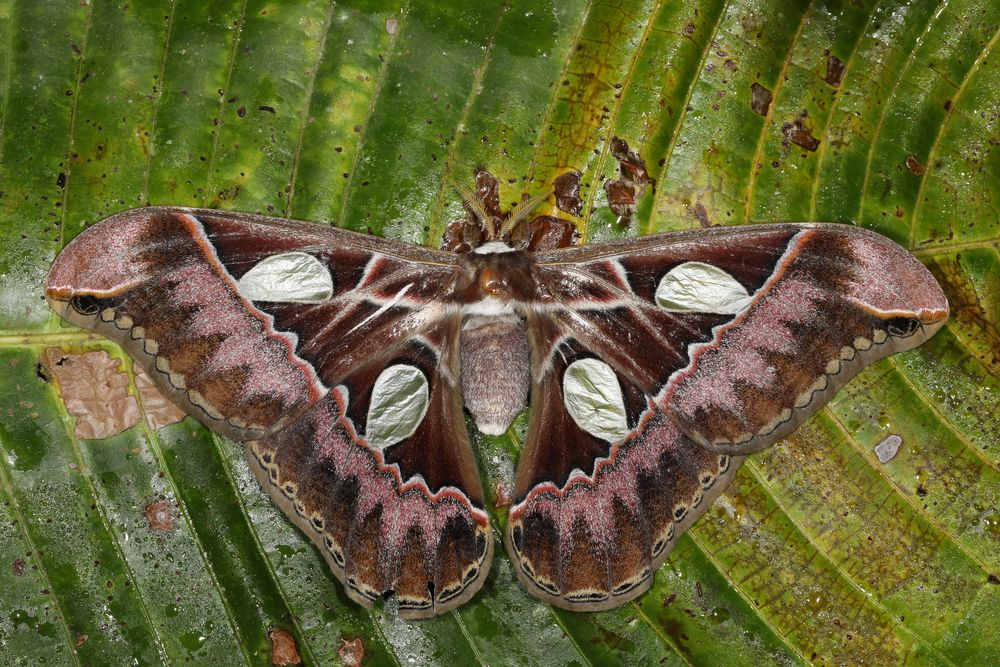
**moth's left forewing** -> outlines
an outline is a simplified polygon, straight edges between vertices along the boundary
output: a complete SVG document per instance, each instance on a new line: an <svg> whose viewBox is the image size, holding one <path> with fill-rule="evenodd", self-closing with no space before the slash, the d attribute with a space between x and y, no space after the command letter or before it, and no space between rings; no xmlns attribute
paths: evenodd
<svg viewBox="0 0 1000 667"><path fill-rule="evenodd" d="M887 238L850 226L804 224L731 228L650 237L538 255L540 299L528 310L533 364L532 419L520 466L506 542L521 580L537 595L570 609L601 609L616 606L642 592L676 540L728 483L745 454L770 444L807 418L866 363L920 343L944 323L949 308L939 287L921 263Z"/></svg>
<svg viewBox="0 0 1000 667"><path fill-rule="evenodd" d="M122 344L174 402L215 431L247 441L251 467L277 503L316 542L353 598L369 606L380 596L396 595L401 616L418 617L442 613L466 600L483 584L492 556L492 540L481 485L465 427L459 385L460 318L452 292L459 269L454 255L312 224L212 210L152 207L120 213L84 231L62 252L50 271L45 292L54 309L73 323L94 330Z"/></svg>
<svg viewBox="0 0 1000 667"><path fill-rule="evenodd" d="M123 212L85 230L64 249L51 268L46 283L46 296L53 309L70 322L111 338L123 346L173 402L214 430L238 438L255 437L286 424L318 401L327 390L311 365L296 354L296 334L276 328L272 319L239 290L240 265L250 257L260 260L288 245L299 249L324 247L322 229L309 230L303 225L285 225L229 218L214 212L154 207ZM228 246L239 249L231 266L222 249Z"/></svg>
<svg viewBox="0 0 1000 667"><path fill-rule="evenodd" d="M451 255L319 225L239 213L170 207L150 207L123 212L86 229L65 248L52 266L46 282L46 296L53 309L69 321L118 341L149 373L160 389L185 411L214 430L239 439L255 438L292 422L357 365L392 351L442 315L441 299L447 296L456 265Z"/></svg>

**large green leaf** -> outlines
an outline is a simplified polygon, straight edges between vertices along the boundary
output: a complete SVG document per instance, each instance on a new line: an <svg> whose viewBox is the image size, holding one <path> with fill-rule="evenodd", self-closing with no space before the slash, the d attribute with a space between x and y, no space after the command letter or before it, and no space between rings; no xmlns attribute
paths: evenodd
<svg viewBox="0 0 1000 667"><path fill-rule="evenodd" d="M677 664L868 663L986 664L1000 652L1000 225L1000 3L996 0L725 1L702 0L350 2L234 0L0 0L0 499L0 663L269 662L268 630L288 630L307 663L335 661L342 641L361 638L371 664L604 664L618 661ZM618 610L597 614L564 613L526 595L502 555L475 601L430 622L405 623L380 606L370 613L349 602L315 549L287 522L253 480L237 444L214 436L191 421L155 431L139 427L107 440L78 440L63 402L35 367L45 348L121 350L60 324L41 300L42 279L57 251L89 222L144 203L208 206L297 217L436 246L445 223L461 213L448 179L466 180L479 164L501 177L504 201L540 191L565 169L582 170L585 207L577 225L588 240L712 224L797 220L855 221L904 243L931 268L947 290L954 318L929 344L868 369L793 437L749 459L732 486L677 546L649 593ZM609 210L602 184L618 170L609 146L616 135L640 152L657 184L626 229ZM510 474L520 444L515 438L476 439L486 488ZM148 502L167 498L178 522L171 533L151 531L142 513ZM903 438L897 457L882 464L873 447L892 433Z"/></svg>

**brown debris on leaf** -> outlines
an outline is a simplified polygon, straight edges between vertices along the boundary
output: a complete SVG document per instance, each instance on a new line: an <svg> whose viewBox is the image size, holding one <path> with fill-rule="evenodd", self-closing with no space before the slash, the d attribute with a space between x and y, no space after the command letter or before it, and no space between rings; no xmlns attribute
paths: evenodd
<svg viewBox="0 0 1000 667"><path fill-rule="evenodd" d="M528 248L533 251L544 251L567 247L575 243L578 235L575 226L572 222L549 216L537 216L528 225L529 233Z"/></svg>
<svg viewBox="0 0 1000 667"><path fill-rule="evenodd" d="M449 222L444 232L441 245L441 249L450 252L463 253L470 252L481 241L481 237L478 226L475 225L466 220Z"/></svg>
<svg viewBox="0 0 1000 667"><path fill-rule="evenodd" d="M103 350L86 352L82 354L67 354L60 348L46 348L43 362L50 373L55 377L68 412L76 418L75 436L85 439L104 439L117 434L135 425L139 421L140 413L135 397L128 393L129 383L128 375L119 370L120 361L112 358Z"/></svg>
<svg viewBox="0 0 1000 667"><path fill-rule="evenodd" d="M561 210L574 216L580 216L582 212L583 201L580 195L581 172L577 170L572 170L555 178L552 182L557 207Z"/></svg>
<svg viewBox="0 0 1000 667"><path fill-rule="evenodd" d="M814 137L810 128L804 122L802 118L796 118L793 122L783 124L782 130L787 140L811 152L815 152L820 144L820 140Z"/></svg>
<svg viewBox="0 0 1000 667"><path fill-rule="evenodd" d="M274 665L297 665L302 663L301 658L298 653L296 644L292 635L286 631L282 630L272 630L268 632L268 638L271 643L271 663Z"/></svg>
<svg viewBox="0 0 1000 667"><path fill-rule="evenodd" d="M12 572L14 575L19 577L24 575L26 571L26 564L24 560L20 558L18 558L13 561L12 566Z"/></svg>
<svg viewBox="0 0 1000 667"><path fill-rule="evenodd" d="M655 186L655 181L649 177L644 160L638 154L631 150L625 141L617 137L613 137L611 144L611 153L619 163L620 179L606 181L604 186L608 201L609 207L619 218L619 224L627 226L635 212L638 199L644 195L648 186Z"/></svg>
<svg viewBox="0 0 1000 667"><path fill-rule="evenodd" d="M171 510L171 506L169 500L161 500L147 504L144 511L144 515L150 530L168 533L173 531L175 526L175 521Z"/></svg>
<svg viewBox="0 0 1000 667"><path fill-rule="evenodd" d="M488 240L498 238L516 247L525 247L532 251L553 249L573 245L578 237L575 226L572 222L549 216L537 216L527 222L527 215L545 198L544 194L534 198L526 198L506 212L500 209L499 183L496 177L481 166L474 171L475 191L468 191L458 184L454 186L463 194L463 207L466 213L465 219L450 222L444 232L441 246L443 250L462 253L471 251ZM574 196L578 202L577 208L583 207L579 197L579 172L569 172L557 178L554 182L562 180L556 188L557 205L563 210L562 206L572 207ZM571 174L576 174L575 185ZM560 204L560 191L564 200Z"/></svg>
<svg viewBox="0 0 1000 667"><path fill-rule="evenodd" d="M141 369L135 366L136 374L135 380L146 421L150 428L157 429L170 424L182 421L185 417L185 413L163 396L150 377Z"/></svg>
<svg viewBox="0 0 1000 667"><path fill-rule="evenodd" d="M773 97L772 92L767 88L756 82L751 85L751 107L754 112L762 116L767 116Z"/></svg>
<svg viewBox="0 0 1000 667"><path fill-rule="evenodd" d="M905 160L905 164L908 170L913 174L919 176L923 174L925 170L925 167L915 155L909 154Z"/></svg>
<svg viewBox="0 0 1000 667"><path fill-rule="evenodd" d="M827 73L824 79L828 84L834 87L839 87L846 69L845 65L837 56L828 53L827 60Z"/></svg>
<svg viewBox="0 0 1000 667"><path fill-rule="evenodd" d="M365 654L365 650L363 642L361 638L357 638L350 641L343 639L341 641L341 645L338 651L338 656L342 664L346 667L358 667L362 664Z"/></svg>
<svg viewBox="0 0 1000 667"><path fill-rule="evenodd" d="M708 212L703 203L699 199L696 203L692 210L694 216L700 224L702 228L708 228L712 227Z"/></svg>
<svg viewBox="0 0 1000 667"><path fill-rule="evenodd" d="M605 182L605 189L611 210L618 215L626 215L630 209L634 210L636 202L634 189L619 180Z"/></svg>

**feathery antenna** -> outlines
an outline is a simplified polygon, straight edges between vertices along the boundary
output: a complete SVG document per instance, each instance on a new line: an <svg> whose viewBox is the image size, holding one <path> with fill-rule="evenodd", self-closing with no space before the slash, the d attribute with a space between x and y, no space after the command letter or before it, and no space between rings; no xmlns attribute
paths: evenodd
<svg viewBox="0 0 1000 667"><path fill-rule="evenodd" d="M454 180L449 180L450 184L462 197L467 206L471 209L478 219L483 228L487 227L491 217L486 210L485 204L476 193Z"/></svg>
<svg viewBox="0 0 1000 667"><path fill-rule="evenodd" d="M518 223L525 219L529 214L549 197L553 192L547 191L530 198L521 200L510 212L504 222L497 236L502 237L509 232Z"/></svg>

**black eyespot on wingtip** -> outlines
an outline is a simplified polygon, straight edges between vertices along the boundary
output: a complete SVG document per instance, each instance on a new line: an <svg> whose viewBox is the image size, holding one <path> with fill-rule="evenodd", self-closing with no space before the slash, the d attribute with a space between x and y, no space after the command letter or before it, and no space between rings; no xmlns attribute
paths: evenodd
<svg viewBox="0 0 1000 667"><path fill-rule="evenodd" d="M890 335L896 338L905 338L911 336L921 327L921 323L918 318L902 317L897 317L891 319L886 322L886 329Z"/></svg>
<svg viewBox="0 0 1000 667"><path fill-rule="evenodd" d="M79 295L70 298L70 305L78 314L89 316L95 315L101 310L102 304L97 298L91 295Z"/></svg>

